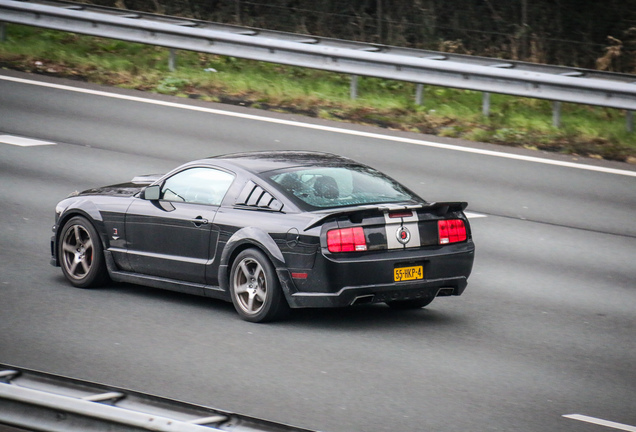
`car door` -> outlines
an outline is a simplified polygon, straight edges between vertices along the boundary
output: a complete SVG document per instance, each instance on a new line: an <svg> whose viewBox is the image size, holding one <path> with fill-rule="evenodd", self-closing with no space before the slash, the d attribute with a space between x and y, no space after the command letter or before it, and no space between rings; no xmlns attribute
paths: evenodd
<svg viewBox="0 0 636 432"><path fill-rule="evenodd" d="M203 284L207 266L213 263L219 232L214 227L213 223L217 210L234 178L233 174L217 169L205 167L191 167L174 174L162 183L158 200L136 199L126 212L126 229L129 263L135 273Z"/></svg>

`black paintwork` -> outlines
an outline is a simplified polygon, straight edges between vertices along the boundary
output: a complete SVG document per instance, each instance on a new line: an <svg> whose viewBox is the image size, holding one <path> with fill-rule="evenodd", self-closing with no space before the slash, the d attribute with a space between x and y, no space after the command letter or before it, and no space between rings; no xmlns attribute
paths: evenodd
<svg viewBox="0 0 636 432"><path fill-rule="evenodd" d="M52 248L52 265L59 265L57 254L60 230L70 218L78 215L86 217L95 227L101 237L109 275L115 281L129 282L229 300L228 277L234 259L244 248L257 248L264 252L274 265L287 301L291 307L332 307L364 302L378 302L441 295L461 295L465 288L473 265L474 247L468 222L463 212L466 203L428 203L413 194L415 201L330 209L312 210L277 188L277 184L269 179L267 173L291 167L355 167L360 165L349 159L329 154L309 152L256 152L213 157L188 163L161 177L153 176L135 178L132 182L88 190L67 198L57 205ZM191 167L213 167L236 176L219 206L213 205L144 199L144 188L151 184L161 185L173 175ZM386 228L386 212L409 207L418 214L421 246L388 250L387 234L400 225L400 220L392 221L395 225ZM326 232L330 229L364 226L368 249L364 252L331 253L327 250ZM442 246L437 244L437 220L446 218L463 219L468 231L468 241ZM424 265L425 278L419 281L393 282L393 268L408 265ZM307 273L307 278L293 278L291 273Z"/></svg>

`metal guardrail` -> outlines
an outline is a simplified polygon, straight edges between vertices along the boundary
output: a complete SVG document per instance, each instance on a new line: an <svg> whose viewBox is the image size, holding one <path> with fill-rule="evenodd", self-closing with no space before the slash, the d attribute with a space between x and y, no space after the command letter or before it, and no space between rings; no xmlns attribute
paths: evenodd
<svg viewBox="0 0 636 432"><path fill-rule="evenodd" d="M210 432L214 431L251 432L311 432L307 430L231 413L113 387L0 364L0 431L3 425L20 428L24 430L55 432L142 432L151 431L164 432Z"/></svg>
<svg viewBox="0 0 636 432"><path fill-rule="evenodd" d="M555 101L555 118L560 101L628 110L628 128L634 129L632 111L636 110L636 76L581 69L436 52L340 40L213 23L209 22L102 7L63 1L34 0L30 1L0 0L0 22L16 23L185 50L223 55L350 74L355 77L368 76L410 82L418 84L418 98L423 84L481 91L485 93L483 108L486 115L489 108L489 93L496 93Z"/></svg>

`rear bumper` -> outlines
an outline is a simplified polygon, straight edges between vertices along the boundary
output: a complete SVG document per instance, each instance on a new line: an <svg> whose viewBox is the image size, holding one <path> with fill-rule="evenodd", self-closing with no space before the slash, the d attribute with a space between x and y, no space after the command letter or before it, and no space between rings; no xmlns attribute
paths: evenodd
<svg viewBox="0 0 636 432"><path fill-rule="evenodd" d="M381 285L346 287L335 293L312 293L300 292L293 294L289 300L291 308L311 308L344 307L358 304L373 303L378 303L390 301L429 298L444 295L461 295L467 286L467 278L463 277L453 278L413 283L399 283L388 285Z"/></svg>
<svg viewBox="0 0 636 432"><path fill-rule="evenodd" d="M289 304L292 308L317 307L341 307L364 303L377 303L391 301L434 297L440 295L461 295L466 288L468 278L472 270L474 258L474 244L470 241L462 244L430 249L406 250L387 253L351 255L329 256L323 254L318 257L314 268L307 272L307 278L302 280L292 279L288 272L278 272ZM424 279L401 282L394 282L394 268L409 266L422 266L424 270Z"/></svg>

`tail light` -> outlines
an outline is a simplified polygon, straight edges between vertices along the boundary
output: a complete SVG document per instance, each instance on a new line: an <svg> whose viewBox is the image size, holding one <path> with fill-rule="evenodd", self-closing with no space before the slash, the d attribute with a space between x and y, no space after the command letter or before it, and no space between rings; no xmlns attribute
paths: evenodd
<svg viewBox="0 0 636 432"><path fill-rule="evenodd" d="M327 232L327 240L328 250L331 252L342 252L363 251L367 250L365 235L362 227L356 227L352 228L348 228L331 230Z"/></svg>
<svg viewBox="0 0 636 432"><path fill-rule="evenodd" d="M438 221L439 244L447 244L461 242L467 240L467 234L465 225L463 220L457 219L452 219L450 220L442 220Z"/></svg>

